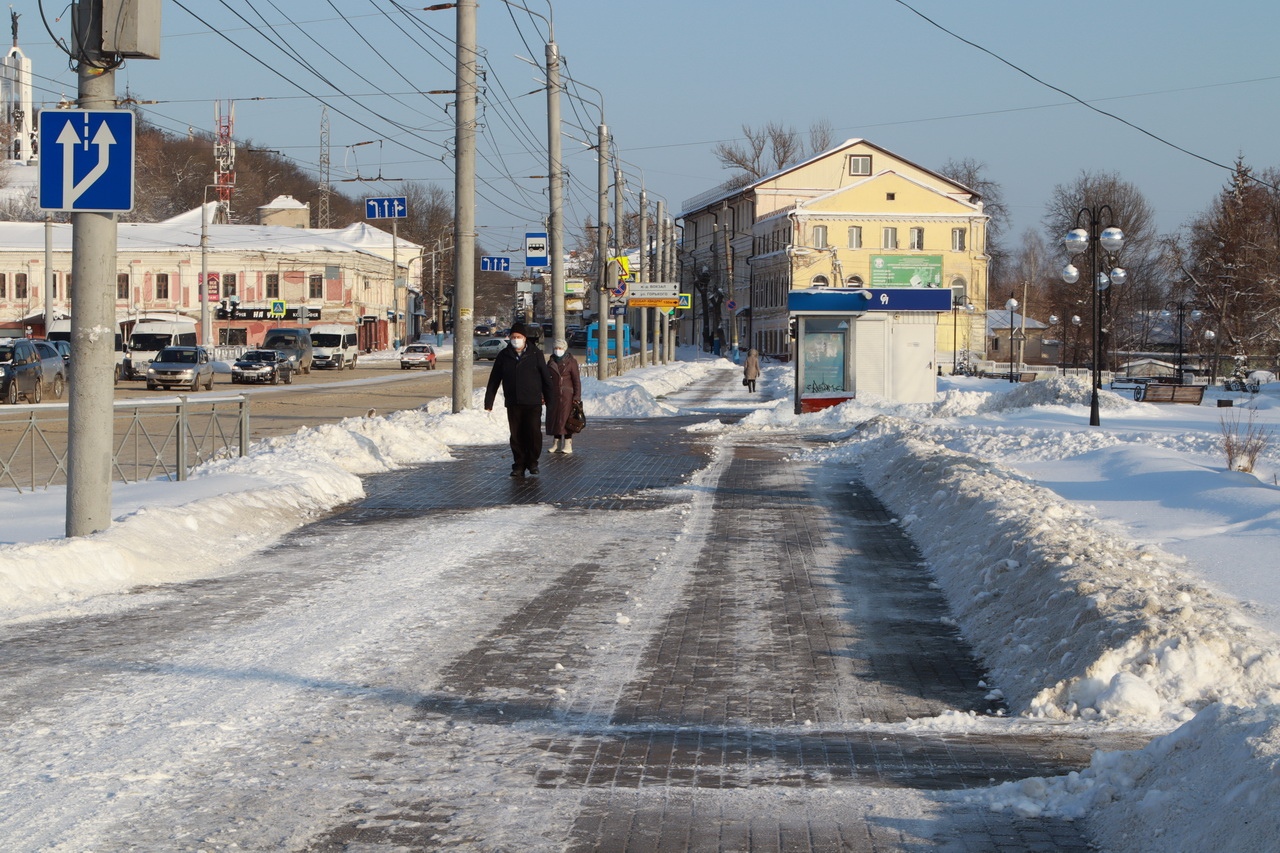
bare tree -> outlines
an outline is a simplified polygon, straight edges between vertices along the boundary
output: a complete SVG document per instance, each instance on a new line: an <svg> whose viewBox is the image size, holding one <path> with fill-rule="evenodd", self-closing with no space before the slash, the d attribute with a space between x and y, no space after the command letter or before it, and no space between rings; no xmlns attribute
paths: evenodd
<svg viewBox="0 0 1280 853"><path fill-rule="evenodd" d="M1131 327L1137 312L1150 312L1152 305L1161 303L1164 290L1161 278L1160 246L1154 223L1154 212L1139 189L1114 173L1092 173L1084 172L1073 183L1055 185L1042 220L1051 245L1060 246L1062 237L1076 226L1081 210L1096 210L1105 204L1111 210L1111 219L1100 225L1121 227L1125 237L1124 246L1115 263L1128 273L1126 283L1100 292L1101 323L1099 330L1102 368L1111 369L1116 348L1131 349L1135 342ZM1063 302L1092 307L1094 285L1087 270L1083 269L1079 281L1072 285L1065 285L1061 292ZM1081 315L1087 340L1095 333L1091 316ZM1063 253L1060 261L1065 265L1067 258Z"/></svg>
<svg viewBox="0 0 1280 853"><path fill-rule="evenodd" d="M938 170L941 175L975 192L981 197L984 212L989 218L986 234L986 253L990 256L988 278L992 289L999 291L1007 288L1017 281L1026 281L1020 278L1008 279L1009 254L1003 245L1002 239L1009 224L1009 211L1004 199L1001 185L986 175L987 165L970 157L958 160L950 159Z"/></svg>
<svg viewBox="0 0 1280 853"><path fill-rule="evenodd" d="M742 125L743 139L730 142L720 142L713 149L713 153L724 168L737 170L724 185L729 188L743 186L768 175L794 165L813 155L831 148L834 131L829 121L823 119L810 125L808 144L798 131L777 121L770 121L760 128Z"/></svg>

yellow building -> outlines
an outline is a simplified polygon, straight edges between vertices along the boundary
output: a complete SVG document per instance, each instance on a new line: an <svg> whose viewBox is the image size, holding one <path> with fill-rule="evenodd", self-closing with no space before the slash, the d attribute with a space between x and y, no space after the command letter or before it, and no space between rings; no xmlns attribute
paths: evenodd
<svg viewBox="0 0 1280 853"><path fill-rule="evenodd" d="M789 355L787 292L812 287L951 287L958 308L971 303L978 311L957 310L939 319L936 344L939 352L983 348L983 315L987 297L986 215L977 192L866 141L855 138L792 167L732 190L720 188L685 202L681 289L694 294L692 325L684 330L684 340L701 341L708 330L718 330L727 347L755 348L766 354Z"/></svg>

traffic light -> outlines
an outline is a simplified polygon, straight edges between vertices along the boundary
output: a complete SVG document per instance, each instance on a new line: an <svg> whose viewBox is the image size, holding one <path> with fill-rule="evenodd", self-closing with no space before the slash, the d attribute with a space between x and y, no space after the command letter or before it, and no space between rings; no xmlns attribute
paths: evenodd
<svg viewBox="0 0 1280 853"><path fill-rule="evenodd" d="M798 338L798 317L791 317L789 321L789 334L790 338L794 339Z"/></svg>

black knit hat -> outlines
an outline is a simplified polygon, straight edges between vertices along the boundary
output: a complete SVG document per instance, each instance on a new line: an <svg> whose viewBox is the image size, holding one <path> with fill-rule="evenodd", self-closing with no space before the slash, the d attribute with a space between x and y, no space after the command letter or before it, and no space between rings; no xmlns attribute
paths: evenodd
<svg viewBox="0 0 1280 853"><path fill-rule="evenodd" d="M516 322L510 329L509 335L520 335L527 338L529 336L526 327L524 323Z"/></svg>

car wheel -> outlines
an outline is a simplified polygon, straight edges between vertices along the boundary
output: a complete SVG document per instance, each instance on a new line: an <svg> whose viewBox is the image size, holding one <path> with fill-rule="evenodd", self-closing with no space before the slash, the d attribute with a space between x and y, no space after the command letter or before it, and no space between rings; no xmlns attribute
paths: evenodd
<svg viewBox="0 0 1280 853"><path fill-rule="evenodd" d="M54 399L61 399L63 395L65 387L65 379L60 375L56 375L52 387L52 391Z"/></svg>
<svg viewBox="0 0 1280 853"><path fill-rule="evenodd" d="M156 390L158 386L155 382L148 381L146 385L147 390Z"/></svg>
<svg viewBox="0 0 1280 853"><path fill-rule="evenodd" d="M270 381L270 385L277 385L279 382L279 371L272 373Z"/></svg>
<svg viewBox="0 0 1280 853"><path fill-rule="evenodd" d="M34 388L29 400L31 403L38 404L42 402L42 382L38 379L34 386Z"/></svg>
<svg viewBox="0 0 1280 853"><path fill-rule="evenodd" d="M121 378L121 369L119 365L114 368L113 385L118 385Z"/></svg>
<svg viewBox="0 0 1280 853"><path fill-rule="evenodd" d="M200 379L198 375L193 379L190 387L190 391L194 392L198 392L200 389Z"/></svg>
<svg viewBox="0 0 1280 853"><path fill-rule="evenodd" d="M284 383L287 385L291 385L293 382L293 375L292 371L287 371L284 376Z"/></svg>
<svg viewBox="0 0 1280 853"><path fill-rule="evenodd" d="M16 382L16 376L10 383L6 395L6 402L11 405L16 405L18 401L17 380Z"/></svg>
<svg viewBox="0 0 1280 853"><path fill-rule="evenodd" d="M357 357L353 356L348 367L349 370L354 370L356 366Z"/></svg>

